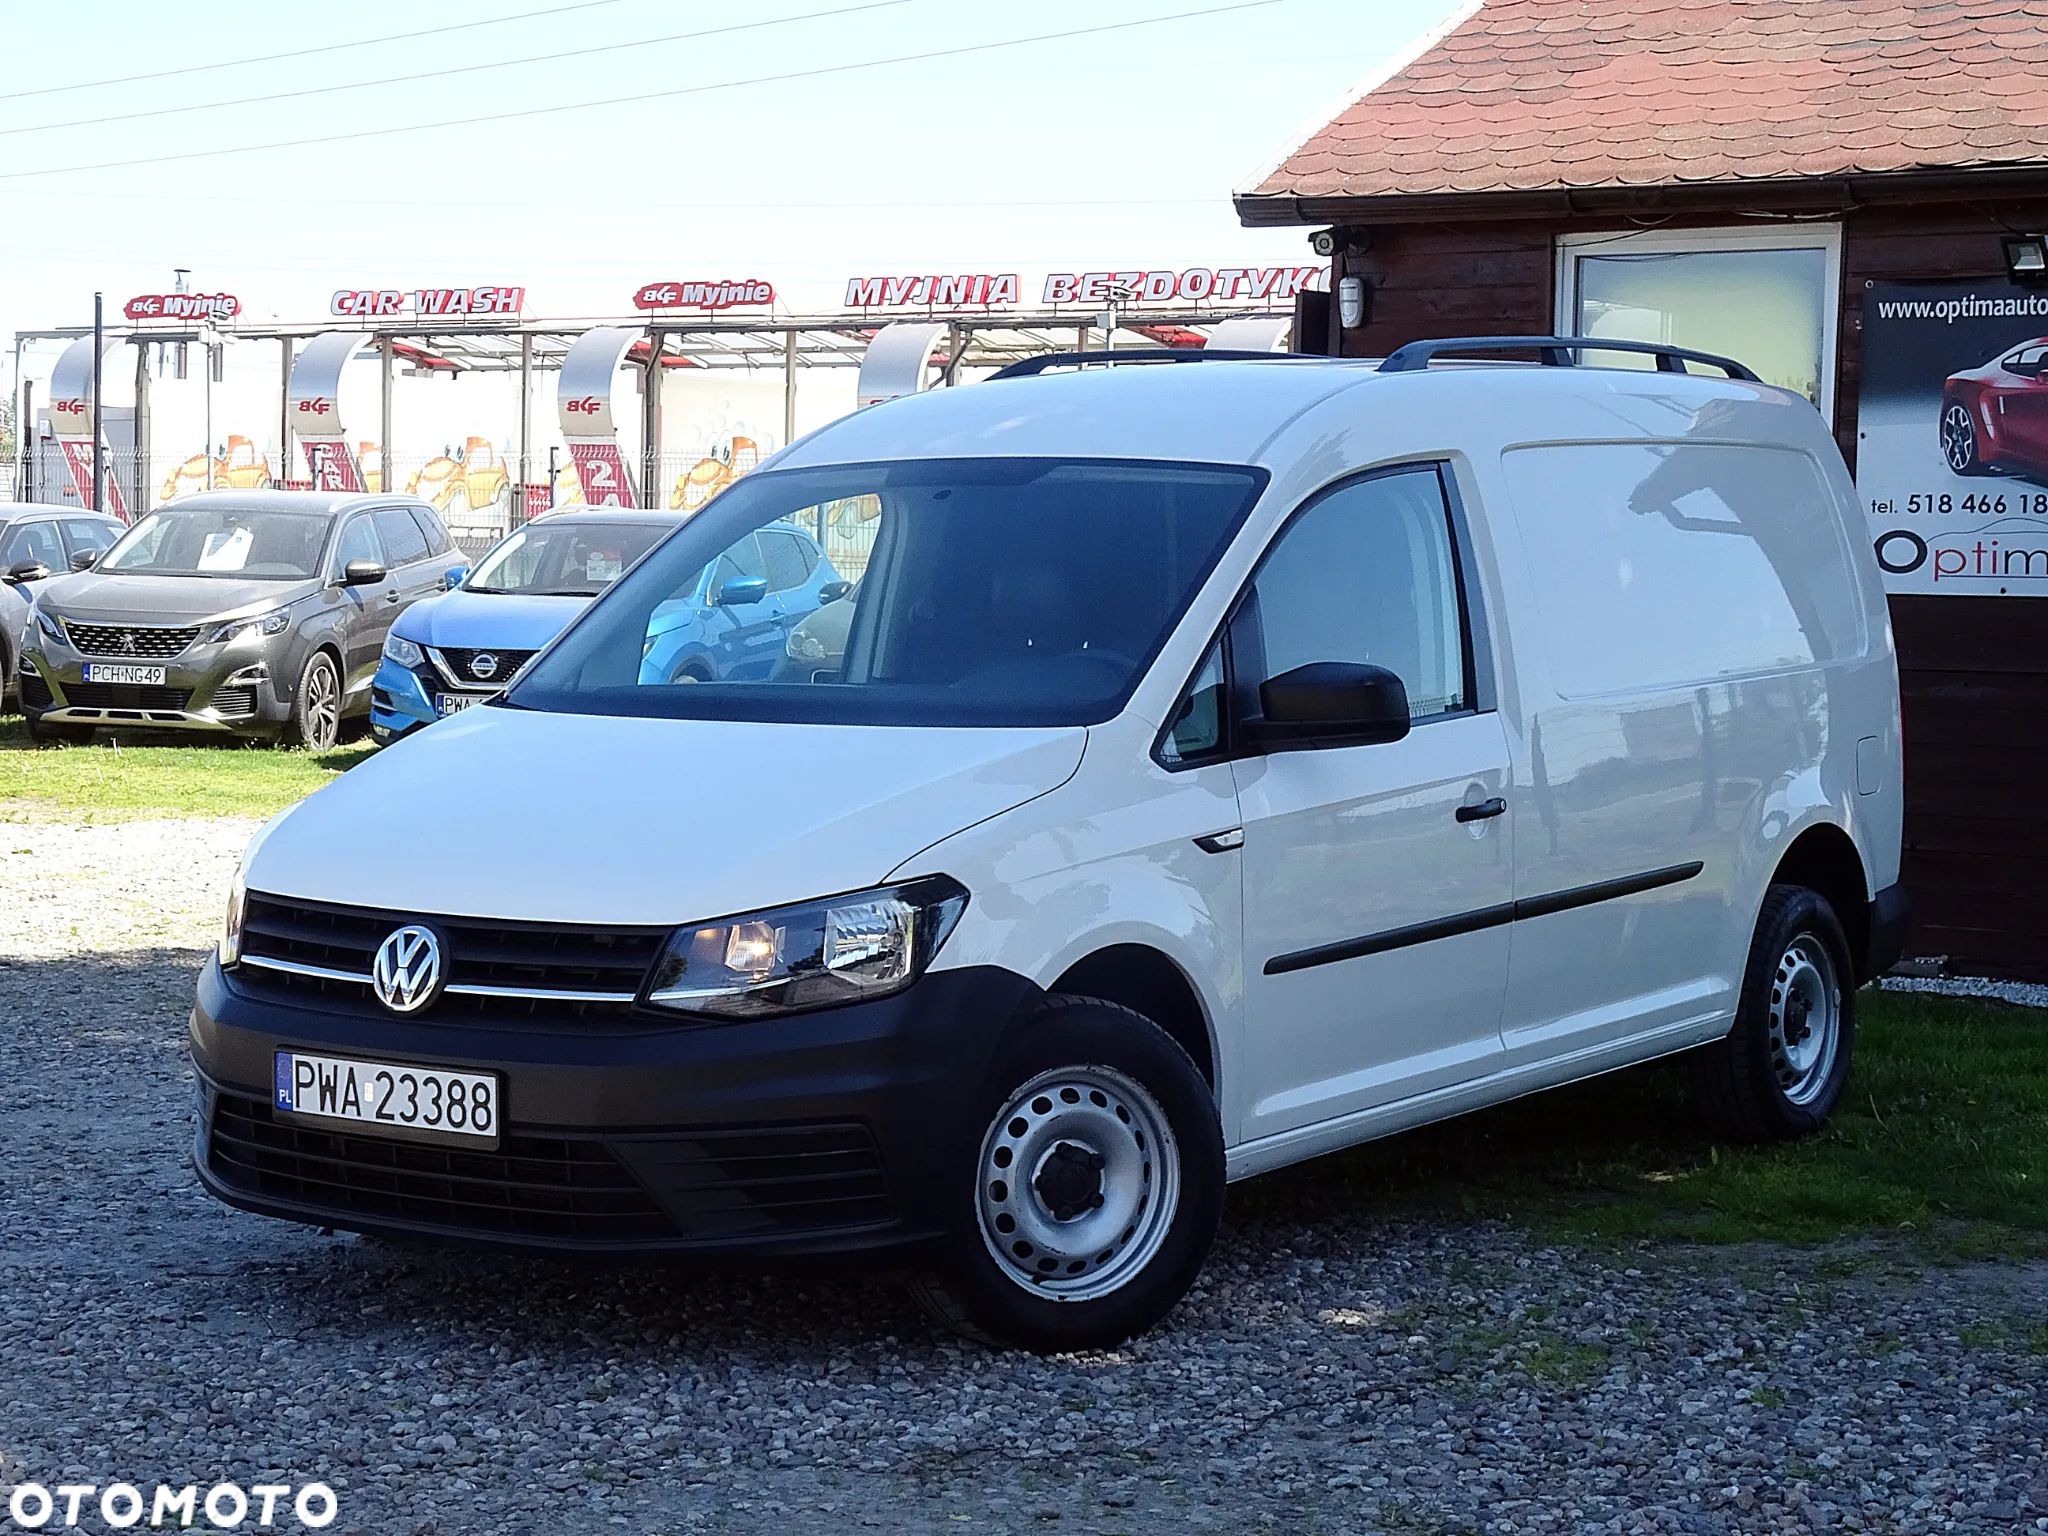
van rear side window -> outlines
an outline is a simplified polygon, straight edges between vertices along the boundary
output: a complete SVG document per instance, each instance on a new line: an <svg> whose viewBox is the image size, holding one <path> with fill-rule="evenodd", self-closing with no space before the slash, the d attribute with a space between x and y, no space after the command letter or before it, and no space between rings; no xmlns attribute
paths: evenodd
<svg viewBox="0 0 2048 1536"><path fill-rule="evenodd" d="M1865 641L1855 575L1827 486L1812 458L1797 451L1734 444L1555 444L1510 450L1503 457L1557 690L1564 698L1699 683L1840 661L1861 654Z"/></svg>

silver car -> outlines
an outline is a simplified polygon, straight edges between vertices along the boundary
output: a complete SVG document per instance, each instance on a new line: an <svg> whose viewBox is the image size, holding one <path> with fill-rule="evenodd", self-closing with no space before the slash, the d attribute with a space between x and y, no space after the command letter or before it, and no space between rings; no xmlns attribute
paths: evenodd
<svg viewBox="0 0 2048 1536"><path fill-rule="evenodd" d="M0 705L13 697L22 645L29 622L35 585L57 573L88 567L125 529L121 520L85 509L58 505L0 502Z"/></svg>
<svg viewBox="0 0 2048 1536"><path fill-rule="evenodd" d="M344 719L368 712L371 683L390 624L406 606L458 582L465 564L430 505L412 497L287 491L223 491L198 494L160 508L129 529L88 571L50 578L38 585L21 664L21 702L32 739L82 741L98 728L161 729L257 737L324 750L336 744Z"/></svg>

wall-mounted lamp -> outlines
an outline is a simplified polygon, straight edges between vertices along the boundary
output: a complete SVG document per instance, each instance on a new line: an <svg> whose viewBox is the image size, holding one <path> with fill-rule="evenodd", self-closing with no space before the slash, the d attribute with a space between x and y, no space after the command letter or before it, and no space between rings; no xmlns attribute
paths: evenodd
<svg viewBox="0 0 2048 1536"><path fill-rule="evenodd" d="M1346 330L1356 329L1364 323L1366 316L1367 287L1364 278L1354 275L1341 279L1337 289L1340 325Z"/></svg>
<svg viewBox="0 0 2048 1536"><path fill-rule="evenodd" d="M2002 241L2007 269L2014 279L2022 281L2040 281L2048 278L2048 236L2034 234L2030 235L2006 235Z"/></svg>

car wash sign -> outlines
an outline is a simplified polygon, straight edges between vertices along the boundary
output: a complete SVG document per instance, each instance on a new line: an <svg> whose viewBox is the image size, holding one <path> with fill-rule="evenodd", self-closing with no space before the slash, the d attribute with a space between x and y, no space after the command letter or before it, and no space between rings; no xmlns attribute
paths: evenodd
<svg viewBox="0 0 2048 1536"><path fill-rule="evenodd" d="M1858 409L1857 483L1887 591L1902 593L2048 597L2048 292L1989 277L1981 280L1873 284L1866 293L1863 332L1864 372Z"/></svg>
<svg viewBox="0 0 2048 1536"><path fill-rule="evenodd" d="M523 307L526 291L523 287L489 285L470 288L432 288L416 290L374 289L338 290L330 298L330 314L353 319L380 319L408 315L426 318L455 318L471 316L516 316Z"/></svg>
<svg viewBox="0 0 2048 1536"><path fill-rule="evenodd" d="M237 296L223 292L211 294L178 293L137 295L126 302L123 313L128 320L142 322L158 320L203 321L226 321L234 319L241 311L241 302Z"/></svg>
<svg viewBox="0 0 2048 1536"><path fill-rule="evenodd" d="M1179 305L1215 302L1234 304L1288 304L1328 269L1320 265L1283 267L1230 267L1052 273L1046 277L1042 298L1047 306L1078 304L1099 305L1115 299L1136 304Z"/></svg>
<svg viewBox="0 0 2048 1536"><path fill-rule="evenodd" d="M1272 267L1205 267L1049 272L1038 290L1039 302L1048 307L1083 305L1096 309L1111 304L1185 307L1206 304L1277 306L1288 304L1327 272L1323 265ZM843 303L849 309L911 309L928 311L1017 307L1022 301L1024 286L1019 273L983 273L873 275L848 278Z"/></svg>
<svg viewBox="0 0 2048 1536"><path fill-rule="evenodd" d="M777 299L773 283L756 279L668 280L644 284L634 293L633 304L640 310L690 309L712 311L744 307L772 307Z"/></svg>

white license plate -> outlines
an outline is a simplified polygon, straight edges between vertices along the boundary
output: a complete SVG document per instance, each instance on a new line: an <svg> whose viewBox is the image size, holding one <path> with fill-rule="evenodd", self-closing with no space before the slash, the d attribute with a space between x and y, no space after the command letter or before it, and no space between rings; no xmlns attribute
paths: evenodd
<svg viewBox="0 0 2048 1536"><path fill-rule="evenodd" d="M355 1123L400 1135L430 1133L496 1145L500 1132L500 1083L496 1075L278 1051L275 1056L275 1107L290 1114Z"/></svg>
<svg viewBox="0 0 2048 1536"><path fill-rule="evenodd" d="M164 666L146 666L89 662L83 665L83 680L90 683L145 685L161 685L165 682L166 670Z"/></svg>
<svg viewBox="0 0 2048 1536"><path fill-rule="evenodd" d="M443 693L436 696L437 713L442 716L454 714L483 701L488 695Z"/></svg>

